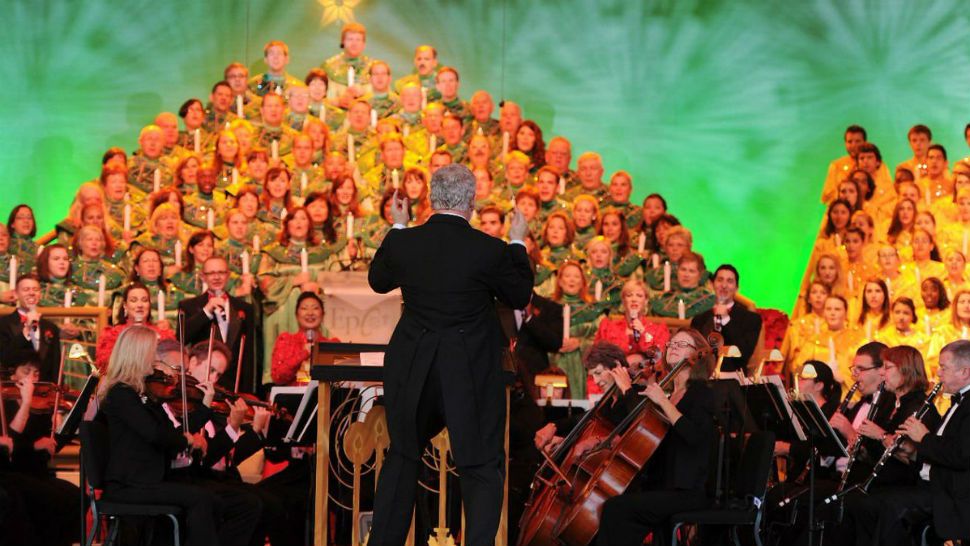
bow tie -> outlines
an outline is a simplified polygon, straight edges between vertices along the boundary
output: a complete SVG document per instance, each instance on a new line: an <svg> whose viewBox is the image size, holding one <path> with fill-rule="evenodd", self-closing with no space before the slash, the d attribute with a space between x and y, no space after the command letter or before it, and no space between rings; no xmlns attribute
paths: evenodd
<svg viewBox="0 0 970 546"><path fill-rule="evenodd" d="M950 398L951 406L954 406L960 403L965 394L959 392L951 395Z"/></svg>

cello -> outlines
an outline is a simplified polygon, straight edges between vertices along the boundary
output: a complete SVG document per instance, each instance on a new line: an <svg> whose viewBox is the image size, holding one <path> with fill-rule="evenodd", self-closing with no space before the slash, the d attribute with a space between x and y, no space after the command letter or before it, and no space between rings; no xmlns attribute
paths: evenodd
<svg viewBox="0 0 970 546"><path fill-rule="evenodd" d="M584 458L576 454L574 448L582 439L608 436L615 426L602 414L605 406L619 388L614 383L597 402L592 409L583 415L580 420L551 455L540 449L544 461L537 471L531 487L530 496L519 522L520 531L517 546L544 546L556 543L554 528L571 499L572 480L569 475L574 475L576 466ZM639 378L639 374L633 378L634 384Z"/></svg>

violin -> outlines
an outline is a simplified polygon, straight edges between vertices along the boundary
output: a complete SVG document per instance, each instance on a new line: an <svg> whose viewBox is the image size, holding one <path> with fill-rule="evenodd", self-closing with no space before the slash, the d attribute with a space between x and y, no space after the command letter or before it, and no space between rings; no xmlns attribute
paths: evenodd
<svg viewBox="0 0 970 546"><path fill-rule="evenodd" d="M152 374L145 378L145 393L148 398L160 404L166 402L176 415L181 415L183 410L182 389L181 376L172 376L155 369ZM188 408L190 412L198 408L202 405L204 394L197 386L199 382L192 375L185 375L185 391L187 399Z"/></svg>
<svg viewBox="0 0 970 546"><path fill-rule="evenodd" d="M30 414L44 414L53 413L56 403L58 410L69 411L73 406L73 401L67 398L77 399L77 393L69 390L52 382L35 382L30 409ZM17 381L5 380L0 383L3 398L20 401L20 388Z"/></svg>
<svg viewBox="0 0 970 546"><path fill-rule="evenodd" d="M253 394L246 393L234 392L222 386L214 385L215 395L212 408L215 412L224 415L228 415L231 409L232 402L239 398L244 400L248 408L246 419L251 419L254 415L254 408L259 407L265 408L272 414L277 417L284 416L287 412L285 408L276 406L275 404L261 400Z"/></svg>

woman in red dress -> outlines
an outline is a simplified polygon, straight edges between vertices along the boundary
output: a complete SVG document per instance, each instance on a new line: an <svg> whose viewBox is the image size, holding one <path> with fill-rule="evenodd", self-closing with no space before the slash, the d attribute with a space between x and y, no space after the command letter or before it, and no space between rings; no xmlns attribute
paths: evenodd
<svg viewBox="0 0 970 546"><path fill-rule="evenodd" d="M159 327L152 322L152 300L148 288L140 282L129 283L123 292L122 305L118 324L105 328L98 337L98 343L96 349L96 365L103 377L107 368L110 357L115 344L121 332L134 324L145 326L153 330L159 335L159 339L176 339L173 330L167 326L167 322L163 322L164 327Z"/></svg>
<svg viewBox="0 0 970 546"><path fill-rule="evenodd" d="M652 322L647 319L646 313L648 309L647 300L647 289L643 282L632 278L624 284L621 293L621 306L622 316L605 316L601 320L594 342L607 341L620 347L628 355L636 353L644 354L653 349L663 350L670 337L670 332L665 324Z"/></svg>
<svg viewBox="0 0 970 546"><path fill-rule="evenodd" d="M277 337L272 354L271 371L273 383L277 385L294 385L308 383L312 344L320 341L341 342L338 338L326 337L322 324L324 315L323 301L314 292L302 292L298 298L296 308L296 318L300 329L295 333L283 332Z"/></svg>

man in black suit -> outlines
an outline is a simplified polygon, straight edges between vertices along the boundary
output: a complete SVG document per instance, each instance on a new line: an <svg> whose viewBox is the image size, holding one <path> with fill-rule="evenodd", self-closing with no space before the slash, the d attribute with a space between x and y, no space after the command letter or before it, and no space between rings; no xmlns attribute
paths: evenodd
<svg viewBox="0 0 970 546"><path fill-rule="evenodd" d="M740 358L732 357L723 359L721 367L722 372L745 371L750 358L755 351L762 324L760 315L747 309L744 305L738 304L735 300L739 285L739 273L733 265L723 264L717 268L713 282L717 302L713 308L694 317L691 322L691 327L698 330L706 337L713 331L723 334L725 346L737 346L741 354Z"/></svg>
<svg viewBox="0 0 970 546"><path fill-rule="evenodd" d="M18 303L16 311L0 318L0 364L10 368L17 364L14 360L25 352L34 351L39 355L39 381L56 381L59 373L61 348L58 328L51 322L41 317L37 310L41 295L40 280L35 274L29 274L17 279L15 290Z"/></svg>
<svg viewBox="0 0 970 546"><path fill-rule="evenodd" d="M374 506L374 519L369 542L372 546L401 545L405 541L413 511L420 458L426 443L447 424L452 452L458 468L466 517L465 542L471 546L493 545L502 506L504 473L505 388L501 371L501 329L495 309L495 299L515 309L525 308L533 288L533 274L522 239L528 227L520 213L513 214L509 244L473 229L468 223L474 206L475 176L463 165L449 165L437 170L431 179L430 200L435 214L422 226L402 230L408 217L406 200L395 198L391 209L395 223L376 254L369 270L369 286L380 294L401 287L405 306L389 344L384 363L384 393L391 444L379 481Z"/></svg>
<svg viewBox="0 0 970 546"><path fill-rule="evenodd" d="M254 393L257 385L258 372L255 368L253 347L255 340L252 306L240 298L234 297L225 292L229 271L225 258L218 256L212 256L203 264L202 273L203 279L208 287L207 292L199 296L181 301L178 308L184 317L184 345L190 345L208 341L211 327L215 326L215 339L224 343L232 349L232 359L226 372L221 378L218 384L229 389L235 389L235 382L240 353L242 352L242 368L239 388L241 392Z"/></svg>
<svg viewBox="0 0 970 546"><path fill-rule="evenodd" d="M508 346L515 366L515 370L524 388L530 393L534 392L534 376L549 368L549 353L558 351L561 346L563 337L562 326L562 306L533 292L530 303L523 309L513 309L501 303L497 304L497 308L506 346Z"/></svg>
<svg viewBox="0 0 970 546"><path fill-rule="evenodd" d="M970 390L970 341L958 340L945 345L940 354L938 374L944 392L951 396L951 407L932 433L922 422L910 416L896 432L906 437L898 453L906 461L920 466L920 480L916 486L882 488L865 498L861 509L864 513L856 515L857 529L857 543L893 545L912 544L911 531L919 531L921 524L932 523L935 534L942 539L970 539L970 401L967 397Z"/></svg>

